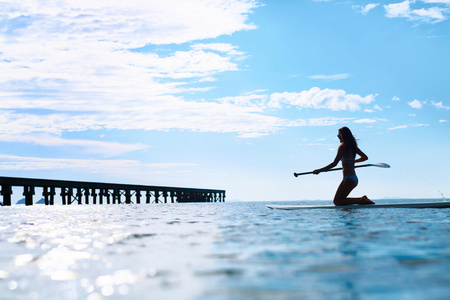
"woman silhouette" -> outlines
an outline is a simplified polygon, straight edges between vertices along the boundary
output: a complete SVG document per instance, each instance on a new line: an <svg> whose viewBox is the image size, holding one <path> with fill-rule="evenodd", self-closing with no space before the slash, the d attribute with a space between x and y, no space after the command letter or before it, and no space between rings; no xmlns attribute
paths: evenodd
<svg viewBox="0 0 450 300"><path fill-rule="evenodd" d="M313 174L318 174L324 171L326 171L334 167L341 161L343 169L343 179L336 192L333 202L337 206L356 204L376 204L365 195L359 198L349 198L348 196L352 190L358 185L358 179L355 172L354 164L360 162L366 161L369 158L358 148L357 143L349 128L343 127L338 130L338 137L341 143L338 149L336 157L332 163L320 169L313 170ZM356 154L357 154L361 157L355 160Z"/></svg>

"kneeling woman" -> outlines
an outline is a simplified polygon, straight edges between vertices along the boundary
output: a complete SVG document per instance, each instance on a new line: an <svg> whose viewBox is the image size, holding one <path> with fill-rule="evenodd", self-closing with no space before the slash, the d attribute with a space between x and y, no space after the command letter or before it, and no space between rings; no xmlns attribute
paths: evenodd
<svg viewBox="0 0 450 300"><path fill-rule="evenodd" d="M343 126L338 132L338 138L341 140L341 144L338 149L336 157L332 163L320 169L316 169L313 173L317 175L334 167L341 161L343 169L343 179L336 192L333 203L338 206L356 204L375 204L366 195L359 198L349 198L348 196L352 190L358 185L358 179L355 172L354 164L365 161L369 158L358 148L357 143L349 128ZM361 157L355 160L356 154L357 154Z"/></svg>

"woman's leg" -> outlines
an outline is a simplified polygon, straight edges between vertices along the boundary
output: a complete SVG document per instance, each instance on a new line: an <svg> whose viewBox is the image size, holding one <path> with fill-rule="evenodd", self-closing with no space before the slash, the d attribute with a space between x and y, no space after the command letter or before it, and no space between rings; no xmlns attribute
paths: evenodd
<svg viewBox="0 0 450 300"><path fill-rule="evenodd" d="M344 179L339 186L337 190L333 201L336 206L344 205L359 204L375 204L374 202L370 200L367 196L365 196L358 198L349 198L347 197L350 193L356 186L355 182L351 179L347 178L349 179Z"/></svg>

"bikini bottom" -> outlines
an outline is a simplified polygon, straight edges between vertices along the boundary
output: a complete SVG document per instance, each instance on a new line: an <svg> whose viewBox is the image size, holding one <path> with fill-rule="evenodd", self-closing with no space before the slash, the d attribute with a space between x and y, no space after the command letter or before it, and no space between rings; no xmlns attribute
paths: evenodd
<svg viewBox="0 0 450 300"><path fill-rule="evenodd" d="M343 181L344 184L346 180L349 179L353 180L355 184L356 187L358 184L358 176L357 178L356 174L352 174L354 175L344 176Z"/></svg>

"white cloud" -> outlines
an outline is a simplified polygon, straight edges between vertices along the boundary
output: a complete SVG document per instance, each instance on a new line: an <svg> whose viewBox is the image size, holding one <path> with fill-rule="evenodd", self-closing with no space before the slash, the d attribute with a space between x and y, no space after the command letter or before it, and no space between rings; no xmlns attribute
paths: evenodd
<svg viewBox="0 0 450 300"><path fill-rule="evenodd" d="M412 9L410 4L419 5L416 1L407 0L402 2L385 5L384 6L386 12L386 16L390 18L395 18L397 17L406 18L412 21L419 21L433 23L439 22L443 21L447 19L446 14L450 13L449 12L448 8L435 6L427 8ZM448 1L425 1L423 2L438 4L448 4Z"/></svg>
<svg viewBox="0 0 450 300"><path fill-rule="evenodd" d="M395 95L392 99L392 101L400 101L400 98L396 96Z"/></svg>
<svg viewBox="0 0 450 300"><path fill-rule="evenodd" d="M349 118L341 118L329 117L325 117L323 118L318 118L302 119L298 119L294 121L290 121L287 125L287 126L296 127L302 127L309 126L307 127L313 126L311 127L324 126L334 126L339 124L343 124L347 123L353 119Z"/></svg>
<svg viewBox="0 0 450 300"><path fill-rule="evenodd" d="M198 80L200 82L215 82L216 80L216 78L212 77L204 77Z"/></svg>
<svg viewBox="0 0 450 300"><path fill-rule="evenodd" d="M308 76L308 78L313 79L331 80L337 80L346 79L351 76L349 75L351 74L344 73L340 73L342 74L328 75L316 75Z"/></svg>
<svg viewBox="0 0 450 300"><path fill-rule="evenodd" d="M9 142L28 143L42 146L53 147L69 147L72 149L80 149L82 152L92 154L100 154L108 157L120 155L126 153L142 150L145 150L151 147L139 143L137 144L128 144L113 142L91 140L69 139L64 139L60 137L47 134L23 135L0 134L0 142Z"/></svg>
<svg viewBox="0 0 450 300"><path fill-rule="evenodd" d="M429 126L429 124L408 124L406 125L402 125L389 128L389 130L404 129L412 127L418 127Z"/></svg>
<svg viewBox="0 0 450 300"><path fill-rule="evenodd" d="M47 2L43 5L37 1L26 0L18 2L9 0L2 2L4 14L11 19L23 16L27 16L27 22L30 26L23 27L16 30L22 34L34 31L36 40L42 37L63 41L63 36L77 40L81 37L96 42L100 40L107 41L120 45L120 48L128 48L139 47L149 44L161 45L174 43L179 44L196 40L212 38L242 30L256 28L251 24L247 24L247 16L257 5L256 1L248 0L221 1L207 0L167 0L163 1L155 0L149 0L145 1L137 0L124 1L120 0L78 1L63 0Z"/></svg>
<svg viewBox="0 0 450 300"><path fill-rule="evenodd" d="M427 21L437 22L445 20L446 18L444 15L445 9L434 7L427 9L423 9L425 8L414 10L412 11L412 15L415 15L420 19Z"/></svg>
<svg viewBox="0 0 450 300"><path fill-rule="evenodd" d="M268 96L269 95L261 94L246 94L246 95L230 97L223 97L218 99L219 102L234 105L232 106L249 107L254 108L254 111L260 111L262 112L265 107L265 103L267 102Z"/></svg>
<svg viewBox="0 0 450 300"><path fill-rule="evenodd" d="M439 123L445 123L449 121L446 120L439 120Z"/></svg>
<svg viewBox="0 0 450 300"><path fill-rule="evenodd" d="M376 123L377 121L373 119L359 119L352 122L355 122L353 123L365 124Z"/></svg>
<svg viewBox="0 0 450 300"><path fill-rule="evenodd" d="M374 105L373 109L366 109L363 111L370 113L372 113L376 111L381 111L383 110L380 106L376 104L377 105Z"/></svg>
<svg viewBox="0 0 450 300"><path fill-rule="evenodd" d="M363 8L362 13L365 14L366 14L371 10L375 8L380 4L377 3L372 3L368 4Z"/></svg>
<svg viewBox="0 0 450 300"><path fill-rule="evenodd" d="M444 4L450 4L450 0L421 0L422 2L429 3Z"/></svg>
<svg viewBox="0 0 450 300"><path fill-rule="evenodd" d="M50 158L26 157L0 154L0 170L25 170L29 171L34 170L65 170L69 169L76 170L80 170L84 172L96 173L105 172L103 173L125 174L131 170L144 174L145 173L157 173L176 172L175 170L184 171L184 169L189 168L196 167L196 164L188 163L143 163L136 160L104 160L82 159L66 159Z"/></svg>
<svg viewBox="0 0 450 300"><path fill-rule="evenodd" d="M257 138L268 135L268 133L263 133L256 132L252 133L243 133L239 135L239 138Z"/></svg>
<svg viewBox="0 0 450 300"><path fill-rule="evenodd" d="M226 53L232 55L241 56L245 54L244 52L238 51L237 52L237 47L227 43L212 43L206 44L201 43L193 45L191 47L196 50L211 50Z"/></svg>
<svg viewBox="0 0 450 300"><path fill-rule="evenodd" d="M447 106L443 105L442 101L440 102L432 102L432 105L439 109L441 109L450 110L450 106Z"/></svg>
<svg viewBox="0 0 450 300"><path fill-rule="evenodd" d="M397 126L389 128L389 130L404 129L408 127L408 125L399 125L401 126Z"/></svg>
<svg viewBox="0 0 450 300"><path fill-rule="evenodd" d="M356 6L356 7L359 11L361 14L365 15L370 11L375 8L380 4L377 3L370 3L362 7L360 6Z"/></svg>
<svg viewBox="0 0 450 300"><path fill-rule="evenodd" d="M271 94L268 106L274 108L280 108L284 105L290 105L295 106L300 109L307 108L317 109L344 110L348 110L353 111L360 110L361 105L367 104L373 102L375 97L374 95L368 95L364 97L353 94L348 94L343 90L321 89L317 87L297 93L293 92L275 93Z"/></svg>
<svg viewBox="0 0 450 300"><path fill-rule="evenodd" d="M348 118L326 117L321 118L299 119L289 121L284 119L282 126L285 127L314 127L331 126L335 126L341 124L346 124L352 121L354 118ZM267 133L259 132L250 132L248 133L243 133L238 136L241 138L254 138L261 137L267 135ZM307 141L308 139L303 138L302 141Z"/></svg>
<svg viewBox="0 0 450 300"><path fill-rule="evenodd" d="M230 34L237 31L257 28L247 22L247 16L257 5L256 1L250 0L214 1L200 0L173 0L161 1L157 0L141 1L135 0L124 2L119 0L101 1L66 1L62 0L41 5L34 1L2 1L3 23L10 25L0 35L2 77L0 74L0 82L9 86L15 81L20 81L25 86L39 88L45 83L45 88L58 88L62 90L65 84L71 90L80 90L84 91L109 89L113 93L115 88L130 89L147 87L146 92L153 90L163 93L172 91L173 86L160 84L154 80L161 77L184 78L206 76L220 72L238 69L236 64L231 62L232 57L243 56L234 46L222 43L206 44L193 44L191 51L179 51L166 57L161 57L155 53L137 53L129 50L149 45L178 44ZM14 25L20 17L25 20L20 26Z"/></svg>
<svg viewBox="0 0 450 300"><path fill-rule="evenodd" d="M198 131L237 132L243 134L267 133L276 130L284 122L278 118L257 114L255 107L236 103L196 101L180 96L183 92L198 92L207 91L215 87L204 85L215 81L215 75L226 72L239 70L239 63L246 55L235 46L225 43L197 43L192 41L208 39L256 28L253 24L248 24L248 16L259 4L253 0L240 0L220 1L214 0L120 1L63 1L51 2L41 5L36 1L2 1L1 24L8 24L0 32L0 83L2 87L0 94L0 113L3 117L0 132L20 135L15 140L37 143L36 134L44 134L48 137L38 143L49 145L77 145L86 149L104 149L105 153L116 146L118 153L145 148L143 145L113 145L109 143L77 140L65 140L61 137L64 132L106 129L131 129L154 130L185 129ZM168 45L187 43L194 42L175 51L152 50L152 45ZM17 25L20 18L25 20ZM195 86L200 81L203 85Z"/></svg>
<svg viewBox="0 0 450 300"><path fill-rule="evenodd" d="M424 102L419 101L419 100L416 99L410 102L408 102L408 105L412 107L413 108L417 109L421 109L423 106Z"/></svg>
<svg viewBox="0 0 450 300"><path fill-rule="evenodd" d="M399 3L384 5L386 12L387 17L393 18L394 17L408 17L410 13L410 1L406 0L406 1Z"/></svg>

